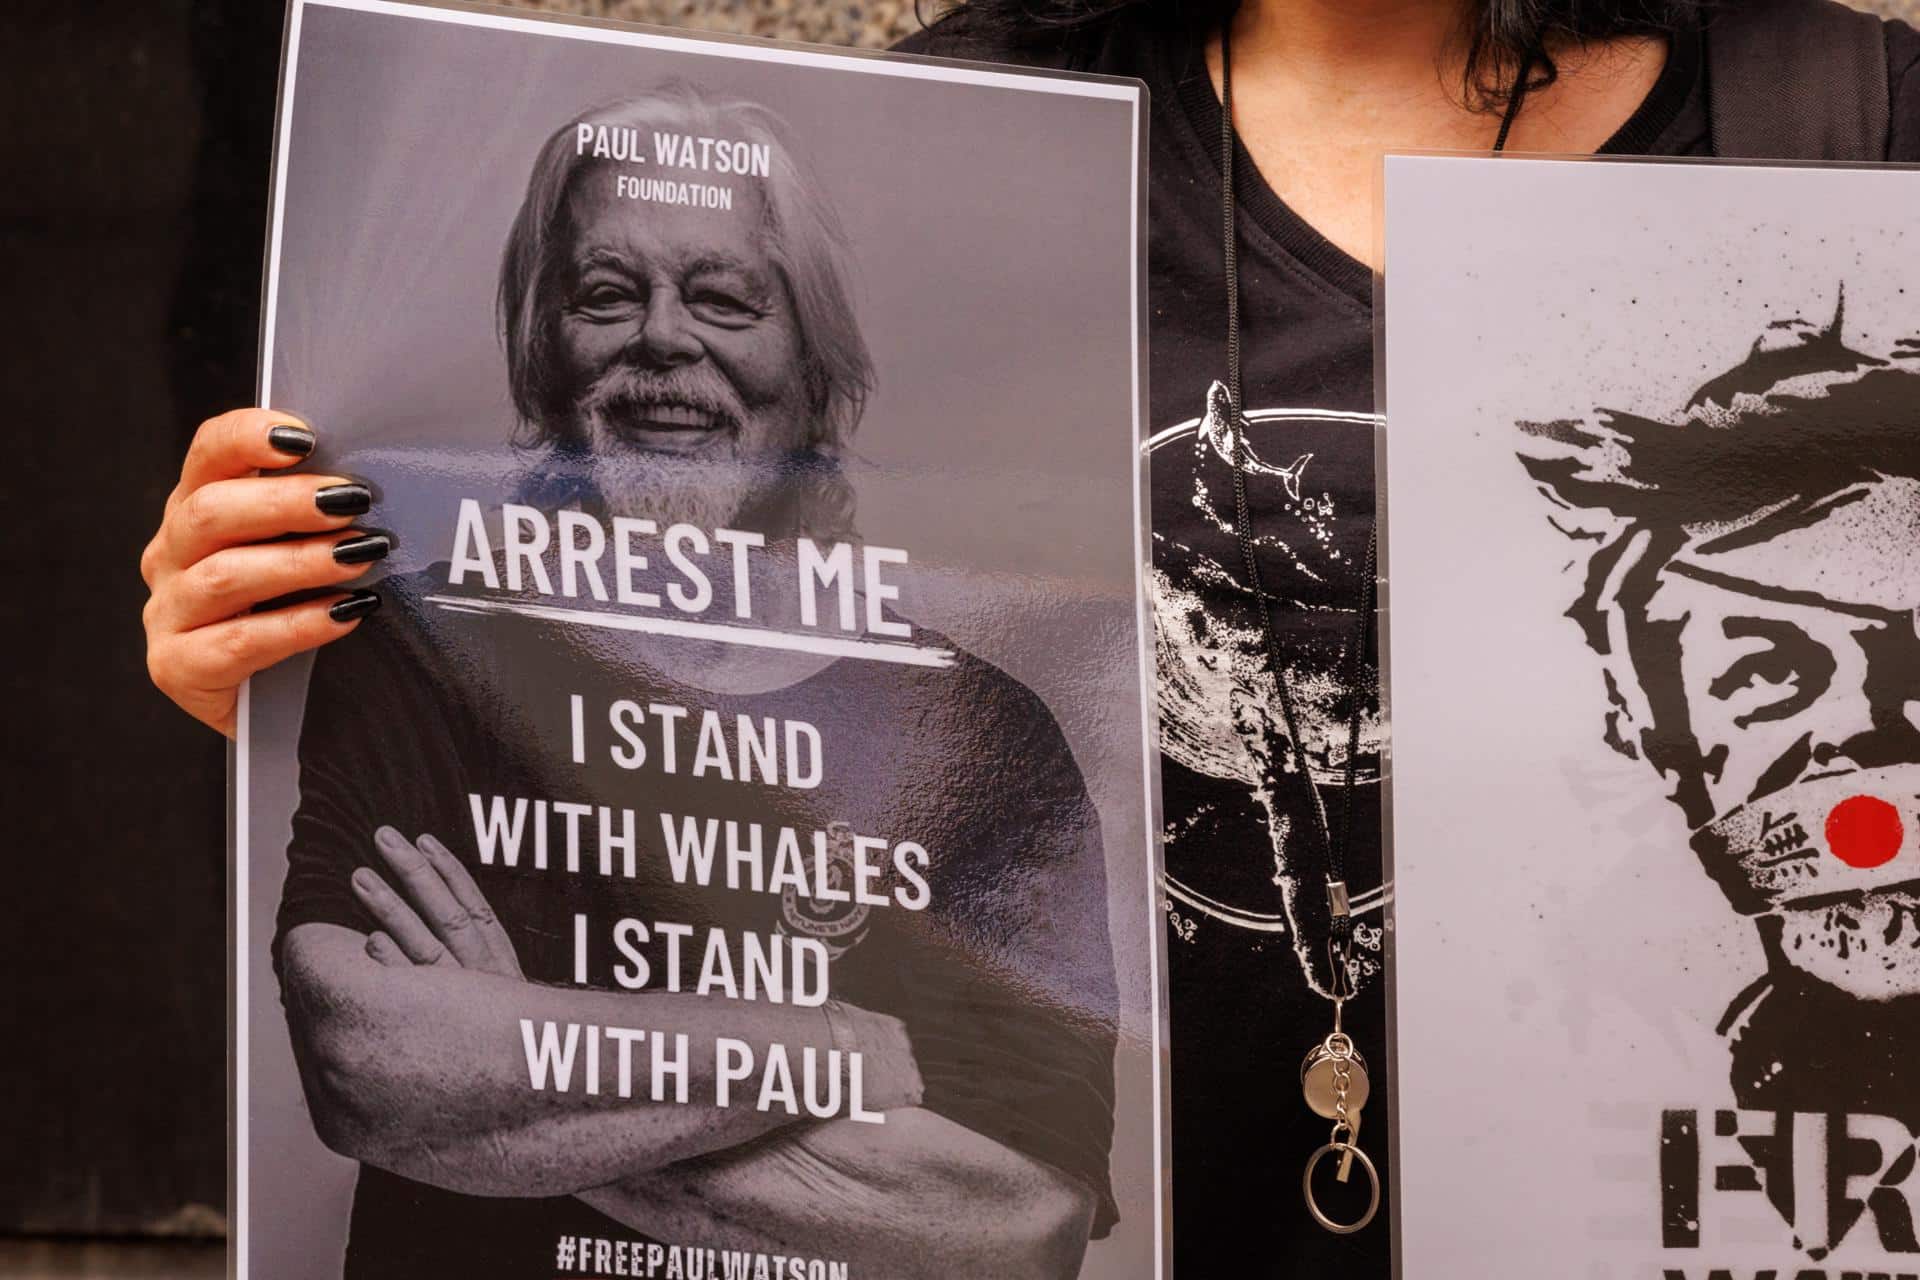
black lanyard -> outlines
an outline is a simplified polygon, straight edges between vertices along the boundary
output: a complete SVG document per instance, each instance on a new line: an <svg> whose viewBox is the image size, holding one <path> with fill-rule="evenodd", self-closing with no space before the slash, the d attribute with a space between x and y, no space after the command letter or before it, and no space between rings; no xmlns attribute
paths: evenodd
<svg viewBox="0 0 1920 1280"><path fill-rule="evenodd" d="M1366 1064L1351 1036L1342 1027L1342 1007L1353 995L1353 923L1346 882L1364 701L1365 656L1373 632L1377 593L1377 522L1370 531L1357 594L1357 618L1343 664L1350 706L1340 831L1336 840L1311 770L1299 724L1294 694L1287 680L1272 605L1261 578L1247 499L1245 420L1242 395L1238 257L1234 187L1236 141L1232 120L1231 19L1222 31L1222 196L1228 319L1229 411L1232 423L1232 464L1236 535L1248 587L1257 603L1261 620L1265 663L1281 708L1295 772L1308 794L1324 861L1330 918L1327 948L1333 1029L1304 1060L1300 1077L1306 1105L1316 1114L1334 1122L1329 1140L1309 1157L1301 1180L1308 1213L1325 1229L1344 1236L1360 1231L1373 1222L1381 1203L1381 1179L1374 1163L1359 1146L1360 1116L1371 1090ZM1369 1184L1369 1204L1359 1217L1340 1222L1328 1216L1317 1198L1314 1173L1329 1159L1336 1163L1338 1181L1345 1183L1356 1161ZM1534 57L1523 59L1494 150L1502 151L1527 90Z"/></svg>
<svg viewBox="0 0 1920 1280"><path fill-rule="evenodd" d="M1227 355L1233 455L1232 464L1236 535L1248 587L1259 607L1265 663L1278 698L1296 772L1308 792L1334 912L1329 942L1334 994L1341 999L1352 995L1350 965L1352 919L1345 904L1347 859L1350 850L1359 747L1364 709L1363 684L1366 650L1372 638L1377 595L1377 528L1370 531L1358 591L1358 617L1344 665L1351 704L1339 834L1337 841L1311 773L1292 691L1286 678L1271 599L1264 589L1252 533L1247 493L1245 423L1242 392L1240 296L1234 175L1237 143L1233 122L1231 20L1222 27L1222 157L1221 161L1225 275L1228 310ZM1507 104L1493 151L1502 152L1528 89L1534 58L1524 60Z"/></svg>

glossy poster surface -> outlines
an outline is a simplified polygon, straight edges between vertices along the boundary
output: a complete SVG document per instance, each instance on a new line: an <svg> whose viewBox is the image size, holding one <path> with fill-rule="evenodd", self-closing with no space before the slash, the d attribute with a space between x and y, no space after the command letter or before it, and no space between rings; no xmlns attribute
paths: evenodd
<svg viewBox="0 0 1920 1280"><path fill-rule="evenodd" d="M1569 1275L1592 1279L1892 1276L1918 1272L1916 1145L1920 1105L1920 514L1920 172L1394 157L1387 170L1386 381L1394 922L1392 952L1402 1274L1412 1277Z"/></svg>
<svg viewBox="0 0 1920 1280"><path fill-rule="evenodd" d="M241 1277L653 1277L1162 1276L1162 1006L1142 571L1137 87L363 0L291 9L270 253L263 400L312 421L322 445L309 467L366 481L397 549L372 582L383 604L353 635L254 681L244 704L236 792L236 1246Z"/></svg>

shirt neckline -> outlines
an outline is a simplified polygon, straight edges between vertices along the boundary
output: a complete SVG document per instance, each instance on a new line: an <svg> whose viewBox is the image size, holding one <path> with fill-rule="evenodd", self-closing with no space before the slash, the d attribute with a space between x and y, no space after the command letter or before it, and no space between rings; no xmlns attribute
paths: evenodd
<svg viewBox="0 0 1920 1280"><path fill-rule="evenodd" d="M1374 285L1372 269L1331 242L1295 211L1268 185L1243 142L1235 138L1236 213L1337 292L1371 310ZM1205 29L1174 38L1151 39L1163 88L1169 90L1182 142L1194 165L1213 175L1220 173L1222 106L1204 62ZM1700 32L1689 23L1674 31L1662 72L1635 111L1594 154L1601 155L1647 155L1679 115L1699 80L1702 56Z"/></svg>

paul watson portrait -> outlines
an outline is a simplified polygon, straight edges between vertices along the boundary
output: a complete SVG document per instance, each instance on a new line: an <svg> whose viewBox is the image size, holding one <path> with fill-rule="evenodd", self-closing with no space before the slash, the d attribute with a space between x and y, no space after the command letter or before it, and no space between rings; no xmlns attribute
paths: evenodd
<svg viewBox="0 0 1920 1280"><path fill-rule="evenodd" d="M1603 664L1608 746L1653 768L1691 829L1691 851L1734 909L1757 925L1766 971L1735 998L1716 1028L1730 1041L1732 1094L1744 1111L1894 1117L1910 1135L1920 1122L1920 912L1920 520L1920 342L1909 338L1877 356L1847 346L1844 293L1829 323L1774 322L1739 364L1704 384L1669 421L1604 410L1591 420L1522 424L1532 439L1520 459L1580 553L1585 585L1569 614ZM1883 1246L1914 1250L1911 1216L1890 1200L1875 1212ZM1765 1190L1788 1220L1804 1227L1813 1207L1794 1213L1792 1178L1775 1177ZM1898 1183L1912 1170L1911 1138L1881 1152L1888 1181ZM1856 1203L1823 1239L1802 1241L1818 1255L1860 1215Z"/></svg>
<svg viewBox="0 0 1920 1280"><path fill-rule="evenodd" d="M387 583L382 627L317 655L299 744L300 792L272 952L313 1125L330 1148L361 1162L344 1265L348 1277L553 1276L557 1241L580 1237L688 1245L686 1275L714 1266L708 1248L832 1262L854 1276L1070 1277L1118 1217L1109 1179L1117 1005L1100 825L1074 757L1047 707L1019 682L940 637L914 633L952 658L933 668L571 624L541 611L448 609L448 565ZM587 113L561 126L539 151L501 260L497 305L529 509L754 532L758 623L793 625L773 589L802 539L852 537L855 496L840 461L862 419L875 374L850 298L848 247L835 212L780 119L766 107L675 85ZM632 150L660 135L717 140L741 161L724 198L653 198L630 182ZM760 1108L747 1084L717 1106L715 1052L724 1037L765 1063L784 1053L807 1106ZM521 1024L581 1032L572 1087L530 1087L531 1041ZM830 956L831 1001L810 1004L779 990L778 956ZM670 875L666 813L707 832L711 878ZM777 840L800 832L814 888L773 890L764 877ZM759 750L814 742L817 768L754 771L744 741L763 726ZM715 937L731 973L774 970L755 999L705 987ZM860 868L865 846L910 839L925 861ZM857 1057L861 1076L818 1080L811 1065ZM627 160L594 154L600 137L624 137ZM616 920L640 922L619 950L607 938Z"/></svg>

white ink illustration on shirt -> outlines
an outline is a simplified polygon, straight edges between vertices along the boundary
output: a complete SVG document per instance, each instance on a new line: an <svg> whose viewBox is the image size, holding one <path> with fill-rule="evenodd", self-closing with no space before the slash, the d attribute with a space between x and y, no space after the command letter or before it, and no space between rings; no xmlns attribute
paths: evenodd
<svg viewBox="0 0 1920 1280"><path fill-rule="evenodd" d="M1175 935L1190 942L1209 921L1247 932L1250 946L1285 940L1299 958L1305 981L1325 995L1324 963L1316 964L1309 940L1324 936L1324 868L1301 865L1318 847L1318 836L1300 829L1307 821L1283 714L1267 667L1260 617L1252 607L1222 609L1222 597L1247 597L1235 536L1230 399L1223 383L1212 384L1204 414L1156 432L1146 446L1156 470L1172 465L1191 478L1190 500L1207 547L1158 531L1150 587L1154 607L1161 747L1166 762L1198 778L1217 803L1177 784L1168 789L1165 832L1168 905ZM1312 777L1338 826L1338 789L1344 783L1352 696L1342 665L1359 602L1347 592L1359 568L1351 546L1365 528L1350 529L1343 547L1340 503L1316 479L1316 458L1371 456L1375 414L1278 407L1247 412L1245 471L1254 513L1254 543L1288 662L1286 672ZM1388 891L1373 875L1350 884L1358 925L1354 978L1363 984L1381 972L1379 916ZM1370 804L1386 730L1376 701L1365 688L1357 777Z"/></svg>

